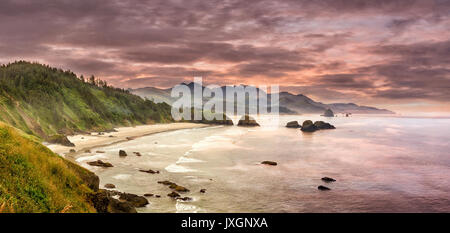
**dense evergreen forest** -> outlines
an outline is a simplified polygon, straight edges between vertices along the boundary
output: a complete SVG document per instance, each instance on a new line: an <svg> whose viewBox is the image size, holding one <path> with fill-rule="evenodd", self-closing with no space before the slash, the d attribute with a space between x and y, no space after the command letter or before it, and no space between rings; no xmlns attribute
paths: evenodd
<svg viewBox="0 0 450 233"><path fill-rule="evenodd" d="M74 72L53 68L42 64L19 61L0 66L0 120L20 129L26 133L45 139L54 135L67 134L95 130L107 130L117 126L121 126L151 123L168 122L172 121L169 105L164 103L155 103L149 100L145 100L122 89L111 87L107 83L92 76L86 79L82 75L78 77Z"/></svg>

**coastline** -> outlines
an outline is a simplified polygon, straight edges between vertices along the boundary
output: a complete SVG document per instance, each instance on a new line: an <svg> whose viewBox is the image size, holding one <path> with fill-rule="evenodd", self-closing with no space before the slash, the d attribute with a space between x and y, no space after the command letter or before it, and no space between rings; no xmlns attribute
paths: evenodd
<svg viewBox="0 0 450 233"><path fill-rule="evenodd" d="M87 150L91 150L96 148L115 144L135 139L141 137L154 134L178 130L209 127L211 125L196 123L170 123L166 124L160 124L142 125L131 127L121 127L115 128L115 132L96 133L84 134L80 134L67 137L71 142L75 144L75 147L71 147L44 142L45 146L55 153L71 161L76 163L75 160L79 154L83 153ZM76 152L69 152L73 149Z"/></svg>

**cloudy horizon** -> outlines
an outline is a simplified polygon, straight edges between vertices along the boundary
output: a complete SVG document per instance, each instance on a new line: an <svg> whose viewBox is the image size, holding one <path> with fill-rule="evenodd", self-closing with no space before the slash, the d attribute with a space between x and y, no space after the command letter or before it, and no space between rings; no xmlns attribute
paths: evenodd
<svg viewBox="0 0 450 233"><path fill-rule="evenodd" d="M71 70L80 75L88 76L92 74L118 87L135 88L150 86L167 88L179 83L192 81L194 76L201 76L206 84L228 85L239 84L267 85L278 84L281 90L297 94L301 93L323 102L351 102L385 108L400 112L450 112L450 0L386 0L374 1L352 0L278 0L246 1L232 0L184 1L136 0L114 1L59 1L3 0L0 4L0 64L20 60L35 61Z"/></svg>

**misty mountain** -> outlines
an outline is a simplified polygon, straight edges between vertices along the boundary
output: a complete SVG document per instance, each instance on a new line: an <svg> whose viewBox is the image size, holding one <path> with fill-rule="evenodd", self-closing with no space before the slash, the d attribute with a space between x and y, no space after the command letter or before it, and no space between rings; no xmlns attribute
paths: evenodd
<svg viewBox="0 0 450 233"><path fill-rule="evenodd" d="M295 95L288 92L280 92L279 97L280 113L285 114L297 114L322 113L329 108L335 113L367 114L395 114L392 111L368 106L362 106L352 103L335 103L327 104L315 101L312 99L302 94ZM148 99L158 103L164 102L171 105L171 104L178 99L171 97L172 88L166 89L161 89L153 87L143 87L145 88L129 89L130 92L137 95ZM189 87L192 93L194 89L195 85L200 85L192 82L187 84L185 83L180 84ZM225 95L226 85L225 86L220 87ZM269 93L267 98L270 104L271 95ZM204 103L210 99L208 98L203 98ZM246 100L246 104L248 104L248 97ZM202 91L206 88L202 86ZM235 107L238 103L234 103Z"/></svg>

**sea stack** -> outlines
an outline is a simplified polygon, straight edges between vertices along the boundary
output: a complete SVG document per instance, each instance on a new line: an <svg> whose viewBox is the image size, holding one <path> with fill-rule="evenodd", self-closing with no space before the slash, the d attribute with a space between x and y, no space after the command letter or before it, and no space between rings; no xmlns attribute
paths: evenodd
<svg viewBox="0 0 450 233"><path fill-rule="evenodd" d="M256 120L248 115L245 115L239 120L238 125L238 126L251 127L257 127L261 126L256 122Z"/></svg>
<svg viewBox="0 0 450 233"><path fill-rule="evenodd" d="M286 125L287 128L301 128L301 127L298 122L299 121L290 121L292 122L288 122Z"/></svg>
<svg viewBox="0 0 450 233"><path fill-rule="evenodd" d="M307 120L303 122L301 129L301 131L306 132L314 132L319 129L317 127L311 120Z"/></svg>
<svg viewBox="0 0 450 233"><path fill-rule="evenodd" d="M334 117L334 113L331 109L327 109L324 113L323 116L328 117Z"/></svg>
<svg viewBox="0 0 450 233"><path fill-rule="evenodd" d="M317 121L313 123L315 124L314 125L319 129L335 129L335 126L332 125L323 121Z"/></svg>

